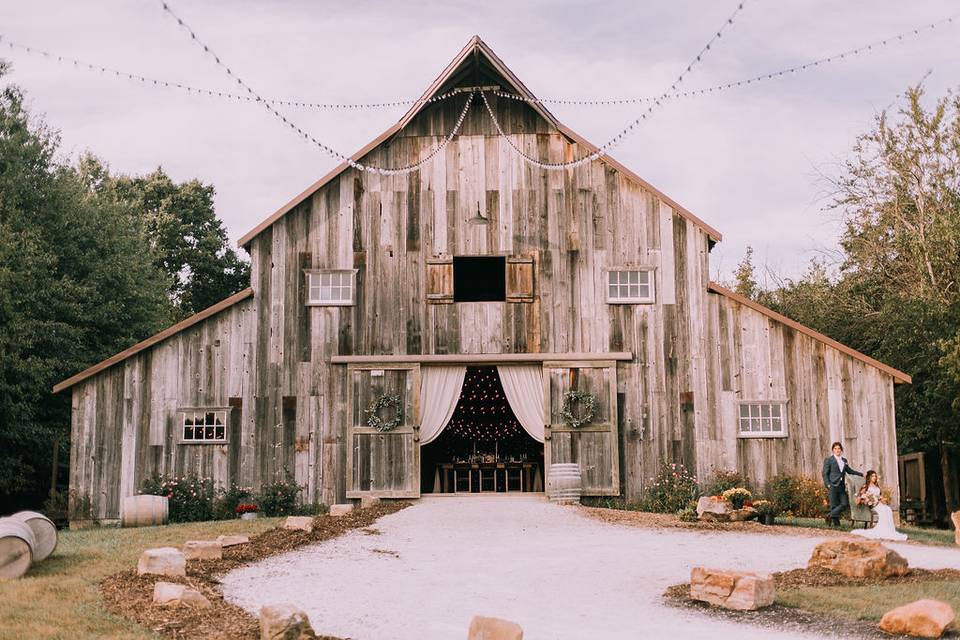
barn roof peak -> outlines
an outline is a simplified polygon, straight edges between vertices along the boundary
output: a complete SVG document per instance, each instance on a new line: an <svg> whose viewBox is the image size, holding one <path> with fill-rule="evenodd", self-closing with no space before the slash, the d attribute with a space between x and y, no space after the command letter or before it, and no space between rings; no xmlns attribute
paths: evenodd
<svg viewBox="0 0 960 640"><path fill-rule="evenodd" d="M556 118L516 76L481 37L475 34L428 87L421 96L397 123L349 157L357 162L376 147L389 139L406 125L429 104L431 98L467 84L480 87L486 84L497 84L501 88L525 99L528 105L571 141L577 143L585 155L597 151L597 147L575 132L559 122ZM239 246L246 247L260 234L326 184L349 168L348 162L342 162L247 233L238 242ZM689 220L702 229L712 241L722 240L722 234L610 156L604 153L599 159L656 196L681 216Z"/></svg>

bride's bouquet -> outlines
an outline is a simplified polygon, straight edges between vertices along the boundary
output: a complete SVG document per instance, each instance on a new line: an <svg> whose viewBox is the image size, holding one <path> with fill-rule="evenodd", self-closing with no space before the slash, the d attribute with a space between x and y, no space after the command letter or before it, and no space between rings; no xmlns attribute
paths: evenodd
<svg viewBox="0 0 960 640"><path fill-rule="evenodd" d="M864 505L871 508L875 507L879 504L880 500L880 496L873 493L864 493L859 496L857 500L858 504Z"/></svg>

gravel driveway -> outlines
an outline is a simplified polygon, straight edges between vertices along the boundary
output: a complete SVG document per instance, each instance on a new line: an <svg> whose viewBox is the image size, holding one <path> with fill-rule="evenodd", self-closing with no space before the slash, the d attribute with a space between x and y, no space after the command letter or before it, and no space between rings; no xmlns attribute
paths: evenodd
<svg viewBox="0 0 960 640"><path fill-rule="evenodd" d="M476 614L500 617L520 623L528 640L551 640L595 638L813 638L804 632L744 626L661 604L660 596L666 586L687 580L692 565L771 571L803 566L820 539L811 537L653 530L606 523L581 515L576 508L556 506L537 496L425 498L411 507L381 519L374 525L380 535L356 531L334 540L281 555L230 573L223 580L227 599L255 613L265 604L290 601L307 612L317 632L365 640L446 640L464 638L471 618ZM927 568L960 567L960 550L892 544L913 566Z"/></svg>

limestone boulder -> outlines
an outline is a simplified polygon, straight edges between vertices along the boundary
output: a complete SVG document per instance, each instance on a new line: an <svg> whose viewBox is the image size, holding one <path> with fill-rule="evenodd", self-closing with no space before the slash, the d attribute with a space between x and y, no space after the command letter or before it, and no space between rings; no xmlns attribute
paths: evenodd
<svg viewBox="0 0 960 640"><path fill-rule="evenodd" d="M154 589L153 602L156 604L175 607L183 605L198 608L208 608L212 606L209 600L198 591L185 585L177 584L166 582L157 582Z"/></svg>
<svg viewBox="0 0 960 640"><path fill-rule="evenodd" d="M242 544L245 544L249 542L249 537L246 535L221 535L217 537L216 541L220 543L222 548L225 548Z"/></svg>
<svg viewBox="0 0 960 640"><path fill-rule="evenodd" d="M772 576L757 573L696 567L691 570L690 598L728 609L744 611L758 609L772 605L775 598L775 585Z"/></svg>
<svg viewBox="0 0 960 640"><path fill-rule="evenodd" d="M731 510L728 515L731 522L740 522L755 519L759 516L757 512L753 507L745 507L738 510Z"/></svg>
<svg viewBox="0 0 960 640"><path fill-rule="evenodd" d="M523 630L519 625L513 622L497 618L480 616L474 616L471 622L468 632L468 640L523 640Z"/></svg>
<svg viewBox="0 0 960 640"><path fill-rule="evenodd" d="M146 549L139 558L137 568L138 575L150 574L172 576L186 576L186 560L184 554L176 548L168 547Z"/></svg>
<svg viewBox="0 0 960 640"><path fill-rule="evenodd" d="M185 542L183 546L183 554L187 560L212 560L221 559L223 548L221 543L217 541L199 541L195 540Z"/></svg>
<svg viewBox="0 0 960 640"><path fill-rule="evenodd" d="M955 533L955 541L957 545L960 545L960 511L952 513L951 518L954 525Z"/></svg>
<svg viewBox="0 0 960 640"><path fill-rule="evenodd" d="M261 640L302 640L313 639L317 637L309 621L307 614L293 605L287 603L264 606L260 611L259 619L260 623Z"/></svg>
<svg viewBox="0 0 960 640"><path fill-rule="evenodd" d="M880 628L887 633L898 635L905 635L928 638L939 638L955 618L955 613L949 604L941 601L930 599L923 599L894 609L883 615L880 624Z"/></svg>
<svg viewBox="0 0 960 640"><path fill-rule="evenodd" d="M372 496L361 496L360 508L365 509L370 508L380 504L382 500L378 497Z"/></svg>
<svg viewBox="0 0 960 640"><path fill-rule="evenodd" d="M721 498L713 496L703 496L698 499L696 510L698 517L702 517L706 513L712 514L716 516L726 516L732 509L730 503Z"/></svg>
<svg viewBox="0 0 960 640"><path fill-rule="evenodd" d="M309 516L289 516L286 520L283 526L284 529L293 530L299 530L308 532L312 532L313 528L313 517Z"/></svg>
<svg viewBox="0 0 960 640"><path fill-rule="evenodd" d="M909 571L907 560L878 541L870 540L859 540L842 538L826 541L817 545L808 563L808 568L823 567L850 577L882 578L906 575Z"/></svg>
<svg viewBox="0 0 960 640"><path fill-rule="evenodd" d="M331 505L329 511L329 515L333 517L341 517L347 515L353 511L354 507L353 503L347 503L345 504L337 504Z"/></svg>

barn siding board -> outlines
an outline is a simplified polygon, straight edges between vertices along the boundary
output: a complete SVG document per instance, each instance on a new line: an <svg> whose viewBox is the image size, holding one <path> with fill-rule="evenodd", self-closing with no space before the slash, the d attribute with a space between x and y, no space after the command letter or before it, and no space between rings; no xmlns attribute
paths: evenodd
<svg viewBox="0 0 960 640"><path fill-rule="evenodd" d="M897 468L891 375L708 288L710 238L704 228L665 196L603 160L564 171L545 172L520 161L481 111L473 108L458 135L418 171L405 176L385 176L347 168L250 239L252 296L72 387L71 487L94 498L100 515L116 518L120 495L135 490L148 474L196 471L213 475L218 484L236 482L256 487L291 474L304 488L304 500L331 503L346 499L350 383L345 365L330 364L333 356L420 354L632 352L634 360L616 364L611 401L617 415L612 434L575 437L558 431L550 447L560 456L584 454L619 468L620 492L631 499L639 498L662 461L682 461L701 474L735 465L761 485L778 472L816 473L832 438L849 438L861 465L874 460L893 485ZM464 254L532 257L532 291L502 303L451 304L448 300L428 299L439 276L430 262ZM378 167L411 163L431 152L455 122L466 96L427 105L390 139L357 159ZM552 163L580 157L586 149L521 101L492 99L491 104L514 143L530 155ZM227 446L179 445L178 407L199 405L233 406ZM753 399L787 399L788 439L781 440L738 439L737 403ZM353 307L305 306L304 268L357 269ZM654 269L655 303L640 305L607 305L605 269L639 265ZM408 455L406 448L363 442L366 459L389 468L394 486L404 483L395 464L368 456ZM489 220L485 225L466 224L479 211Z"/></svg>

